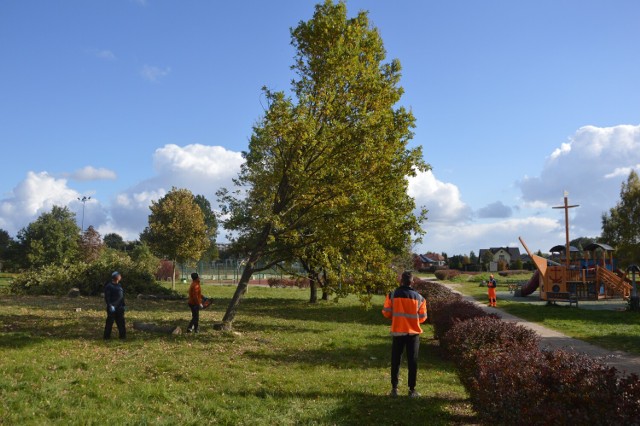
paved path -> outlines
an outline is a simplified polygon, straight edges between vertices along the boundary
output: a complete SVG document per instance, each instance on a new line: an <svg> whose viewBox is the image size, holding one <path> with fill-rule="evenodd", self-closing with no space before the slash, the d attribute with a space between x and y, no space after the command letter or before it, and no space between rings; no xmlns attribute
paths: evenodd
<svg viewBox="0 0 640 426"><path fill-rule="evenodd" d="M591 356L601 358L605 364L615 367L620 371L627 374L634 373L640 375L640 357L629 354L625 352L608 350L569 336L541 325L515 316L496 308L489 307L485 304L479 302L470 296L462 295L464 299L477 305L487 312L499 314L503 320L516 323L527 327L537 332L541 337L541 348L564 349L568 349ZM455 285L446 285L452 290L459 293ZM500 294L498 294L498 303L500 300Z"/></svg>

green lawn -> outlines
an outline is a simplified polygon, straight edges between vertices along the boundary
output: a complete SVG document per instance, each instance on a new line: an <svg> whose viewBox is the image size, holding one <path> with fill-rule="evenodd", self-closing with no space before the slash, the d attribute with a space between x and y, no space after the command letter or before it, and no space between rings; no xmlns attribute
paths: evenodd
<svg viewBox="0 0 640 426"><path fill-rule="evenodd" d="M640 355L640 313L625 311L579 309L563 304L548 306L543 302L536 304L527 302L538 300L537 292L520 301L511 301L498 298L498 307L511 314L540 324L568 335L611 350L621 350ZM479 287L478 283L458 281L458 290L483 302L487 301L487 287ZM506 287L499 286L498 291L506 291Z"/></svg>
<svg viewBox="0 0 640 426"><path fill-rule="evenodd" d="M389 389L390 340L387 321L379 314L383 299L376 296L373 309L364 310L355 298L309 306L307 290L250 288L246 299L242 302L233 333L214 331L210 325L220 320L235 287L205 286L203 293L215 298L215 305L201 314L203 334L168 336L134 331L130 328L134 320L186 326L191 315L184 301L158 301L138 300L128 295L128 341L103 342L101 337L105 316L100 298L32 297L0 296L0 424L252 424L412 424L467 424L476 422L466 394L451 364L439 359L429 326L422 339L418 388L424 397L413 400L403 397L393 400L386 396ZM400 380L406 380L406 369L403 365ZM186 291L186 285L179 285L179 291Z"/></svg>

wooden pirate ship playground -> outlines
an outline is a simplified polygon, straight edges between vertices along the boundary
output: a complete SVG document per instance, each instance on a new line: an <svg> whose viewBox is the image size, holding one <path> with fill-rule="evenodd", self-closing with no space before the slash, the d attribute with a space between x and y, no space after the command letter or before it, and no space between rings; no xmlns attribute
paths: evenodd
<svg viewBox="0 0 640 426"><path fill-rule="evenodd" d="M556 246L551 249L551 253L556 256L549 259L533 254L520 236L520 242L536 266L536 270L529 282L522 286L520 290L520 296L527 296L538 290L540 299L550 302L563 301L578 305L579 300L597 300L613 298L631 299L637 302L637 295L634 291L637 268L631 267L624 271L618 269L614 254L614 250L610 245L599 243L592 243L583 248L582 253L576 248L569 245L568 209L576 206L568 206L567 195L565 192L564 205L556 208L565 208L566 246Z"/></svg>

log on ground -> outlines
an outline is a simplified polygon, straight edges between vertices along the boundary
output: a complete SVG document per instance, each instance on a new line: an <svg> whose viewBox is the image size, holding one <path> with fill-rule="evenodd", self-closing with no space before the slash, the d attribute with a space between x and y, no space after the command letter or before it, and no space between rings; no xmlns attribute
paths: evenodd
<svg viewBox="0 0 640 426"><path fill-rule="evenodd" d="M165 334L181 334L182 332L180 326L160 326L156 324L152 323L138 322L134 322L132 327L136 330Z"/></svg>

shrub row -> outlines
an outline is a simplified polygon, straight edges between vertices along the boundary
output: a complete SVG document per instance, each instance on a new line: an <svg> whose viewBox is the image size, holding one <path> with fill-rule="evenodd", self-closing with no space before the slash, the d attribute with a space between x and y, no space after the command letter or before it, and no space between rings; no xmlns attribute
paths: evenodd
<svg viewBox="0 0 640 426"><path fill-rule="evenodd" d="M123 278L122 283L126 293L130 295L143 294L176 295L171 290L157 284L153 275L143 266L131 260L127 255L115 253L107 253L92 263L79 262L63 265L49 265L20 274L11 282L11 292L17 294L44 295L66 295L71 288L78 288L83 295L99 295L103 290L104 284L109 280L112 272L116 270L120 272Z"/></svg>
<svg viewBox="0 0 640 426"><path fill-rule="evenodd" d="M434 325L434 334L440 339L443 350L455 363L462 382L469 392L471 401L481 421L488 424L531 425L554 425L577 424L611 425L616 424L635 425L640 424L640 378L634 374L620 379L615 368L609 367L585 355L558 350L548 351L539 349L539 338L535 332L522 326L502 321L497 317L486 313L477 306L465 301L437 302L431 312Z"/></svg>
<svg viewBox="0 0 640 426"><path fill-rule="evenodd" d="M267 280L269 287L284 288L290 288L294 287L303 288L310 288L309 280L306 278L297 277L299 278L276 278L272 277Z"/></svg>
<svg viewBox="0 0 640 426"><path fill-rule="evenodd" d="M449 280L459 275L460 275L460 271L453 269L447 269L443 270L439 270L435 271L435 275L438 280Z"/></svg>
<svg viewBox="0 0 640 426"><path fill-rule="evenodd" d="M413 288L421 294L426 299L428 316L428 322L432 323L432 318L431 314L434 304L461 300L461 297L459 293L455 292L443 285L433 281L414 279Z"/></svg>

